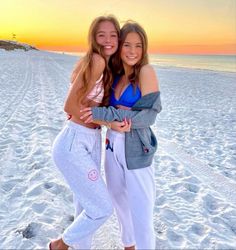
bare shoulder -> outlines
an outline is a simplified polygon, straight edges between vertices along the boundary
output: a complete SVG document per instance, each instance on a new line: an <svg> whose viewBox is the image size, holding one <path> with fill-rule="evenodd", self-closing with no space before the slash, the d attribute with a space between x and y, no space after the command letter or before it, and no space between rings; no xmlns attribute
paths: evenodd
<svg viewBox="0 0 236 250"><path fill-rule="evenodd" d="M93 53L92 58L92 64L93 66L91 67L96 68L99 70L100 69L103 71L105 67L105 63L106 63L104 58L100 55L96 53Z"/></svg>
<svg viewBox="0 0 236 250"><path fill-rule="evenodd" d="M140 70L140 74L149 74L149 73L153 74L154 73L155 75L155 71L152 65L148 64L144 65L143 65Z"/></svg>
<svg viewBox="0 0 236 250"><path fill-rule="evenodd" d="M159 86L157 76L157 72L156 74L155 70L152 65L148 64L147 64L143 66L142 66L140 70L139 80L142 94L143 95L153 92L159 91Z"/></svg>
<svg viewBox="0 0 236 250"><path fill-rule="evenodd" d="M76 78L77 78L82 66L82 59L78 60L80 61L77 61L72 72L70 80L72 84Z"/></svg>

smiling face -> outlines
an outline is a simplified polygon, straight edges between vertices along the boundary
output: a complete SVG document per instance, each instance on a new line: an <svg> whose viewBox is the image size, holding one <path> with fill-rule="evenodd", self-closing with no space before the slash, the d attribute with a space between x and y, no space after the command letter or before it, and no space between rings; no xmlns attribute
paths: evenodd
<svg viewBox="0 0 236 250"><path fill-rule="evenodd" d="M141 38L138 33L134 32L129 32L131 33L128 33L121 48L121 51L120 56L123 63L123 65L125 68L134 66L136 64L141 61L143 51L143 47Z"/></svg>
<svg viewBox="0 0 236 250"><path fill-rule="evenodd" d="M98 45L100 46L103 53L106 58L109 59L111 55L112 55L117 51L118 45L118 37L117 30L112 22L108 21L103 21L99 23L95 38Z"/></svg>

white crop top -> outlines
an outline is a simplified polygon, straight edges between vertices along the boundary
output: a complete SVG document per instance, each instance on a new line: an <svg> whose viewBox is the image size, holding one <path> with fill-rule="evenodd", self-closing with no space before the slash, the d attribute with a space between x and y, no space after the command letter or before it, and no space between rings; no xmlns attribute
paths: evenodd
<svg viewBox="0 0 236 250"><path fill-rule="evenodd" d="M104 88L102 79L103 77L103 73L100 78L95 82L95 85L91 91L87 96L87 98L94 101L98 103L101 103L103 99L104 95Z"/></svg>

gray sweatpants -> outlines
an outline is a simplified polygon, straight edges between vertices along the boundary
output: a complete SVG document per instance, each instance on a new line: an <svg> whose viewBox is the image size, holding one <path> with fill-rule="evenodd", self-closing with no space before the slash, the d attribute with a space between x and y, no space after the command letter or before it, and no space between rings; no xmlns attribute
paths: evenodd
<svg viewBox="0 0 236 250"><path fill-rule="evenodd" d="M62 236L63 241L72 248L81 249L89 249L91 242L91 238L94 232L106 221L113 211L112 204L105 184L100 174L101 156L101 129L90 129L70 121L67 124L55 139L53 147L53 158L55 163L67 182L73 193L76 212L76 216L73 222L65 231Z"/></svg>

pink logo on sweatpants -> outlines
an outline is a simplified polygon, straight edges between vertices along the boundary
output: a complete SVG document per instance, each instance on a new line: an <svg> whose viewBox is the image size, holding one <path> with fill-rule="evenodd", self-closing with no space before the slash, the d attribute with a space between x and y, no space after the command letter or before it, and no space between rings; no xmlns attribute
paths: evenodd
<svg viewBox="0 0 236 250"><path fill-rule="evenodd" d="M98 171L95 169L91 169L93 170L89 171L88 176L89 179L93 181L96 181L97 180L99 175L98 176Z"/></svg>

